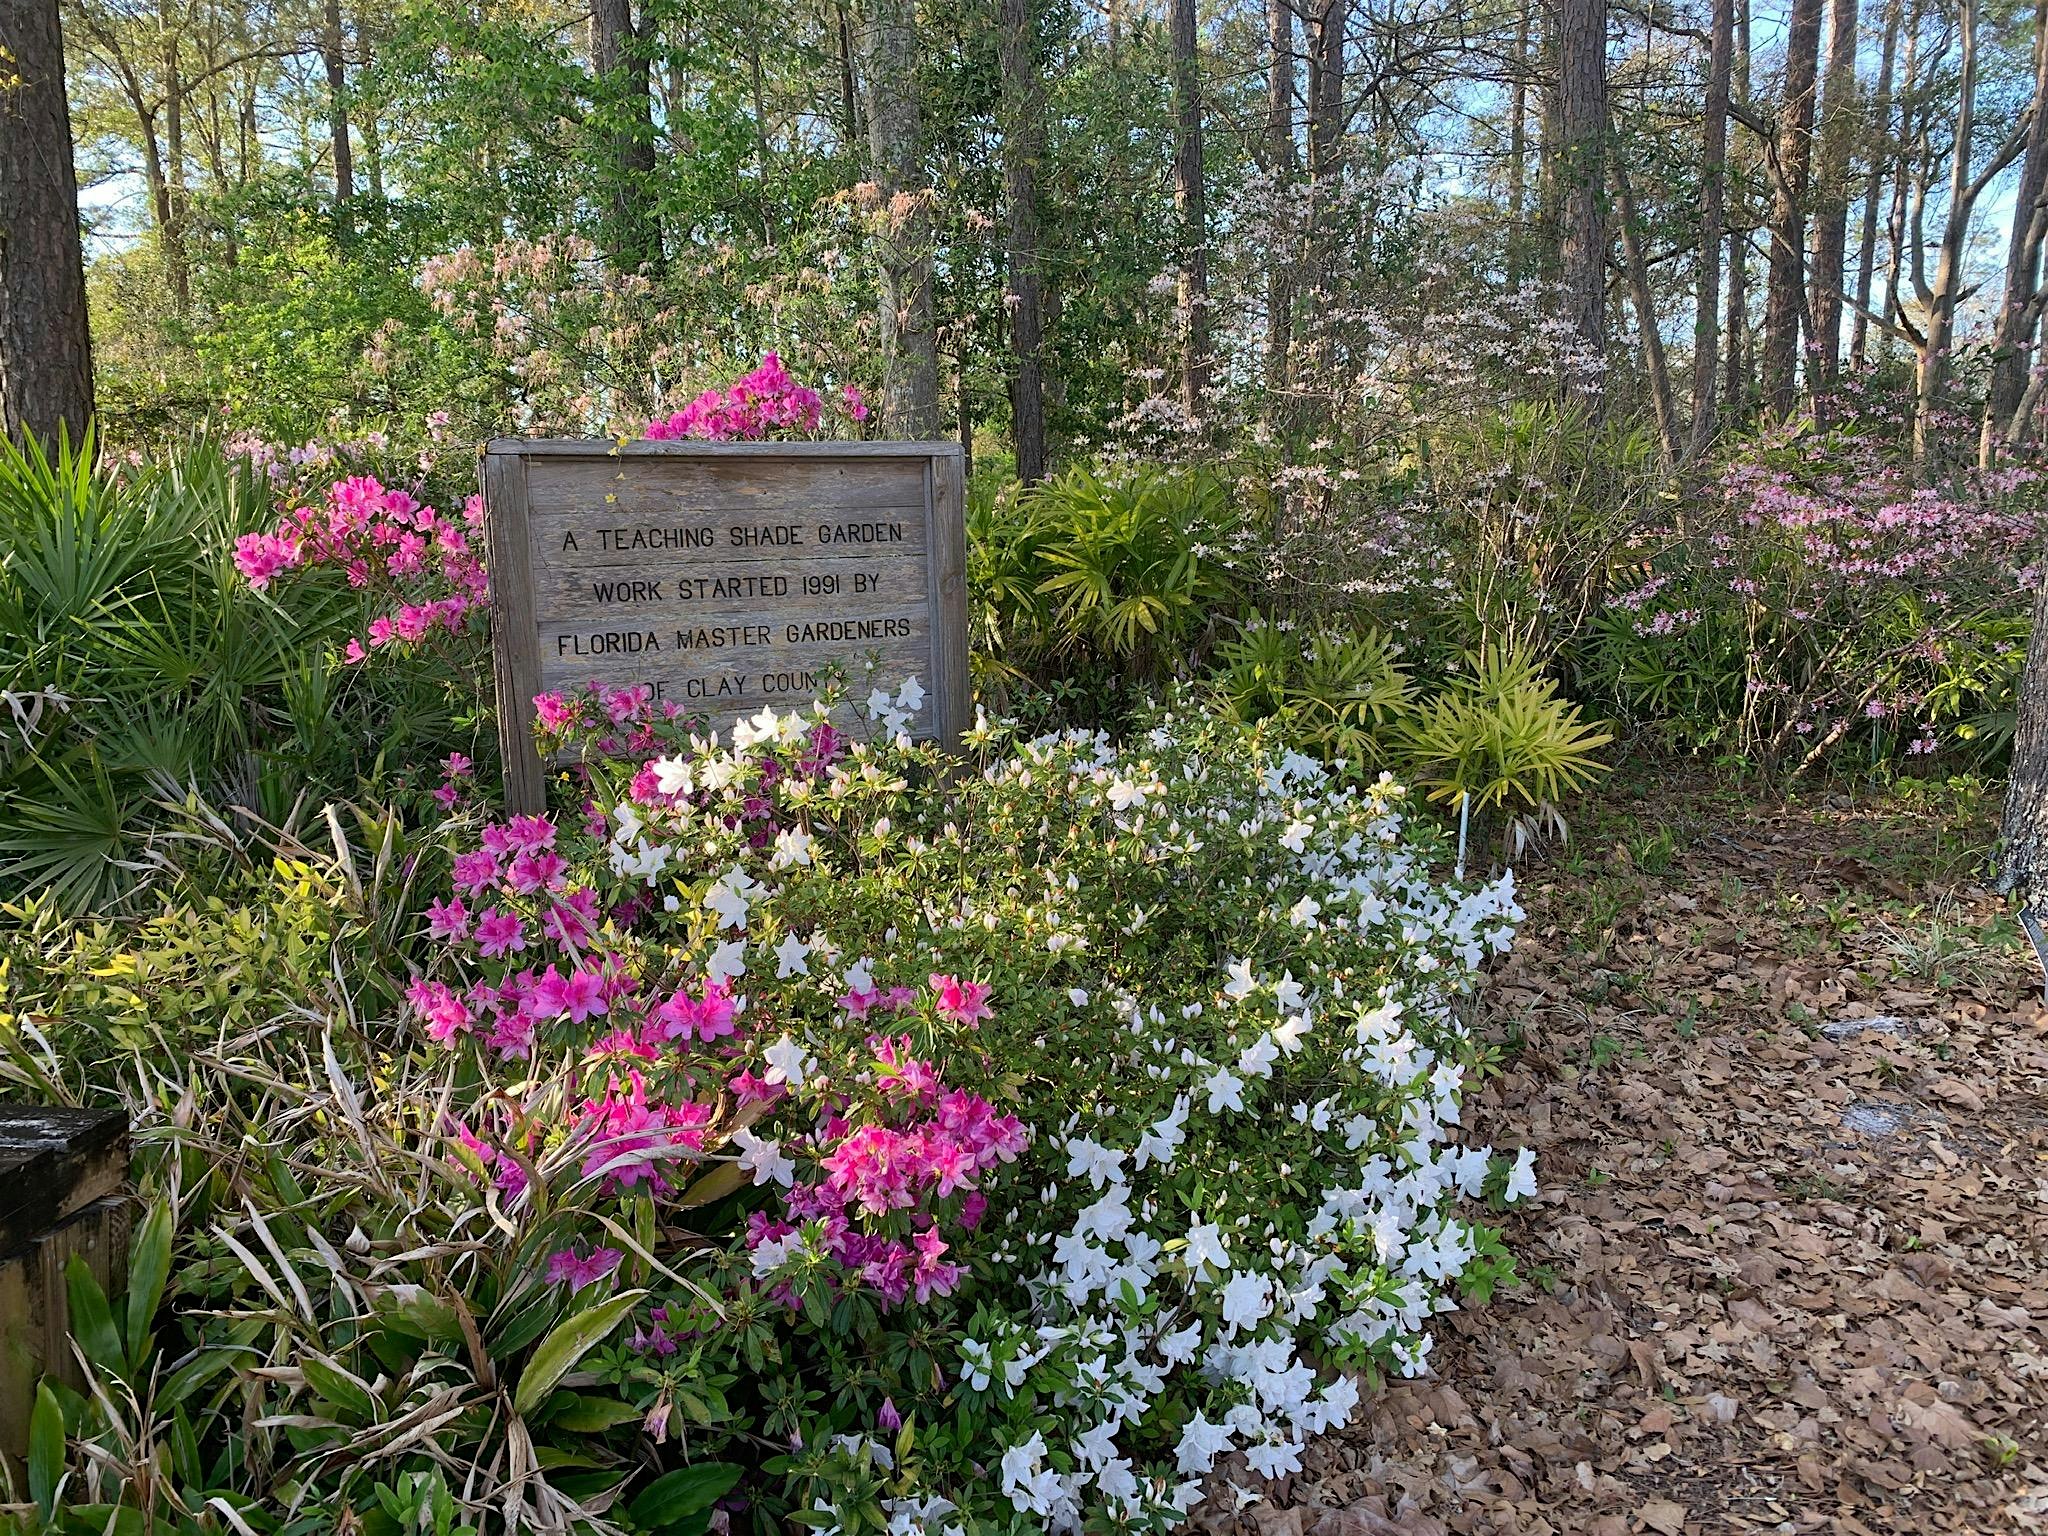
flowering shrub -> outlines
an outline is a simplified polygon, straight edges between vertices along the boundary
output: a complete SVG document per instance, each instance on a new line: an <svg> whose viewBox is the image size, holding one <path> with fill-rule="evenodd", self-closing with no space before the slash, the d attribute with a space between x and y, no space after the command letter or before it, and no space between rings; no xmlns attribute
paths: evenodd
<svg viewBox="0 0 2048 1536"><path fill-rule="evenodd" d="M775 352L769 351L758 366L723 389L708 388L670 416L650 421L644 434L650 439L759 440L779 431L806 434L817 431L825 410L820 392L795 382ZM850 384L842 387L839 402L846 419L856 426L870 414L861 390Z"/></svg>
<svg viewBox="0 0 2048 1536"><path fill-rule="evenodd" d="M1946 734L1980 735L1972 715L2006 706L2025 648L2026 592L2039 581L2043 475L2038 467L2017 462L1988 474L1965 472L1927 483L1898 455L1905 422L1875 391L1853 383L1836 403L1834 428L1822 434L1799 424L1762 437L1723 467L1716 500L1689 527L1646 533L1635 542L1636 565L1617 574L1600 626L1600 662L1618 699L1638 712L1665 717L1681 740L1718 740L1767 760L1792 752L1809 761L1852 734L1867 735L1873 752L1931 753Z"/></svg>
<svg viewBox="0 0 2048 1536"><path fill-rule="evenodd" d="M1459 1095L1476 1052L1452 1008L1518 918L1511 881L1462 889L1434 878L1435 833L1410 826L1398 787L1340 788L1319 765L1230 724L1166 717L1127 750L1084 732L1021 740L982 722L968 739L979 763L950 777L933 747L850 741L817 715L757 715L724 743L679 734L633 693L550 710L567 736L638 744L639 755L590 758L587 801L567 815L461 822L450 887L426 912L440 958L409 992L424 1048L463 1058L445 1144L500 1214L524 1232L592 1193L615 1213L554 1253L549 1273L588 1299L646 1291L627 1337L585 1362L621 1392L656 1440L754 1466L727 1508L756 1527L964 1531L977 1519L1067 1530L1092 1517L1141 1528L1174 1522L1228 1450L1268 1477L1296 1466L1305 1437L1345 1421L1373 1373L1420 1371L1431 1317L1512 1273L1495 1235L1464 1202L1528 1194L1532 1163L1460 1142Z"/></svg>
<svg viewBox="0 0 2048 1536"><path fill-rule="evenodd" d="M350 588L388 597L390 607L370 620L363 635L349 638L342 654L351 663L394 641L414 646L437 630L451 635L462 630L468 613L486 604L488 589L483 562L472 543L482 524L481 496L469 497L460 520L450 519L403 490L386 487L373 477L358 475L333 483L322 506L300 506L290 511L274 531L243 534L234 543L233 562L250 584L261 591L288 571L322 567L340 571Z"/></svg>

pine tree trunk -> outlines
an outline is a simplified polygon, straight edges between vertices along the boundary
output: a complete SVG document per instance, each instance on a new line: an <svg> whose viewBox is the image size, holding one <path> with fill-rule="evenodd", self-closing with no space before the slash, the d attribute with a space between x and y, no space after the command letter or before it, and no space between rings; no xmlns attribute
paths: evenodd
<svg viewBox="0 0 2048 1536"><path fill-rule="evenodd" d="M1211 370L1210 323L1208 308L1206 191L1204 170L1202 104L1195 0L1169 0L1169 21L1175 80L1176 142L1174 163L1176 208L1179 216L1180 297L1186 328L1182 389L1183 405L1191 422L1205 415Z"/></svg>
<svg viewBox="0 0 2048 1536"><path fill-rule="evenodd" d="M1616 209L1626 277L1636 315L1644 367L1650 386L1654 413L1665 467L1676 466L1683 448L1683 439L1645 261L1639 247L1634 196L1621 158L1609 156L1609 167L1616 196Z"/></svg>
<svg viewBox="0 0 2048 1536"><path fill-rule="evenodd" d="M1043 478L1046 468L1046 428L1043 384L1040 225L1037 203L1037 164L1041 151L1041 94L1036 63L1031 0L1001 0L999 52L1003 106L1002 151L1008 219L1006 304L1013 372L1010 390L1018 478L1031 484Z"/></svg>
<svg viewBox="0 0 2048 1536"><path fill-rule="evenodd" d="M345 238L351 231L351 206L355 195L353 155L347 87L345 41L340 0L325 0L321 52L327 84L329 123L334 180L335 215L337 226Z"/></svg>
<svg viewBox="0 0 2048 1536"><path fill-rule="evenodd" d="M1507 164L1509 203L1508 229L1505 241L1504 265L1509 288L1519 287L1522 277L1523 248L1526 242L1527 120L1533 0L1520 0L1513 57L1509 109Z"/></svg>
<svg viewBox="0 0 2048 1536"><path fill-rule="evenodd" d="M864 80L871 176L880 198L877 250L880 270L879 319L884 376L881 413L885 430L899 437L925 440L936 436L939 428L938 373L930 247L932 242L930 192L922 167L922 124L917 72L917 33L914 0L867 0L863 17Z"/></svg>
<svg viewBox="0 0 2048 1536"><path fill-rule="evenodd" d="M1978 60L1977 37L1977 0L1961 0L1959 24L1960 55L1948 211L1938 250L1934 283L1925 293L1927 316L1915 369L1914 459L1926 467L1932 446L1932 415L1947 379L1968 227L1973 209L1972 176Z"/></svg>
<svg viewBox="0 0 2048 1536"><path fill-rule="evenodd" d="M1309 40L1308 97L1308 163L1310 190L1309 227L1305 241L1305 288L1315 320L1312 327L1314 383L1318 389L1330 389L1335 366L1335 330L1327 318L1334 303L1336 231L1334 213L1343 160L1345 44L1350 0L1316 0Z"/></svg>
<svg viewBox="0 0 2048 1536"><path fill-rule="evenodd" d="M1748 266L1750 226L1744 209L1742 226L1729 240L1726 322L1723 329L1724 364L1721 415L1729 421L1744 421L1750 412L1751 394ZM1737 0L1734 36L1731 102L1740 101L1746 108L1750 102L1751 0Z"/></svg>
<svg viewBox="0 0 2048 1536"><path fill-rule="evenodd" d="M1734 0L1712 0L1707 92L1702 137L1702 173L1692 403L1687 453L1695 459L1704 452L1716 432L1720 331L1721 279L1730 85L1734 27Z"/></svg>
<svg viewBox="0 0 2048 1536"><path fill-rule="evenodd" d="M1599 367L1604 364L1606 341L1606 263L1605 176L1607 0L1561 0L1559 38L1560 179L1563 190L1563 225L1559 261L1563 279L1564 322L1585 353L1584 366L1575 368L1569 393L1576 402L1598 412L1604 399Z"/></svg>
<svg viewBox="0 0 2048 1536"><path fill-rule="evenodd" d="M2048 583L2035 596L2032 629L2020 691L2009 779L2001 827L2002 852L1998 862L1997 889L2015 896L2022 905L2038 908L2048 905Z"/></svg>
<svg viewBox="0 0 2048 1536"><path fill-rule="evenodd" d="M1830 34L1827 69L1823 88L1816 183L1812 286L1813 339L1809 354L1818 366L1811 390L1817 397L1827 394L1839 377L1851 149L1860 113L1856 61L1858 30L1858 0L1830 0Z"/></svg>
<svg viewBox="0 0 2048 1536"><path fill-rule="evenodd" d="M1822 0L1792 0L1788 31L1785 86L1777 139L1777 171L1772 210L1763 345L1760 363L1762 406L1768 415L1781 420L1791 414L1796 402L1798 357L1802 318L1806 312L1804 268L1806 215Z"/></svg>
<svg viewBox="0 0 2048 1536"><path fill-rule="evenodd" d="M31 434L54 444L61 432L77 443L85 432L93 407L92 369L77 196L58 0L0 0L0 55L18 80L0 91L0 429L17 440Z"/></svg>

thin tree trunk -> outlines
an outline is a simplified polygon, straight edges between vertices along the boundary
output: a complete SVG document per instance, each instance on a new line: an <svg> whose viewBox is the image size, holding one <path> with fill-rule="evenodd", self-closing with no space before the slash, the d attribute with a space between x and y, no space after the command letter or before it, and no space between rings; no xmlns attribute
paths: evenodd
<svg viewBox="0 0 2048 1536"><path fill-rule="evenodd" d="M1816 183L1812 286L1813 337L1809 355L1817 362L1817 376L1808 383L1817 400L1827 393L1839 377L1851 149L1860 112L1856 63L1858 28L1858 0L1830 0L1828 62L1823 88Z"/></svg>
<svg viewBox="0 0 2048 1536"><path fill-rule="evenodd" d="M1866 361L1870 325L1868 313L1872 302L1880 202L1885 183L1885 172L1891 158L1889 153L1893 78L1903 0L1891 0L1886 9L1878 79L1873 104L1874 120L1870 137L1870 166L1864 190L1860 232L1856 298L1849 354L1852 368L1860 369Z"/></svg>
<svg viewBox="0 0 2048 1536"><path fill-rule="evenodd" d="M607 196L610 256L622 270L637 271L662 263L662 238L651 190L656 164L652 112L651 63L634 22L632 0L595 0L590 19L590 49L597 90L615 124L608 135Z"/></svg>
<svg viewBox="0 0 2048 1536"><path fill-rule="evenodd" d="M1564 323L1585 354L1574 366L1568 392L1572 400L1597 412L1602 406L1606 334L1606 264L1605 173L1607 0L1560 0L1559 95L1561 139L1559 172L1564 194L1564 216L1559 262L1563 279Z"/></svg>
<svg viewBox="0 0 2048 1536"><path fill-rule="evenodd" d="M0 94L0 428L17 441L30 435L53 443L61 434L80 442L93 409L92 365L62 39L57 0L0 0L0 54L15 78Z"/></svg>
<svg viewBox="0 0 2048 1536"><path fill-rule="evenodd" d="M1175 198L1179 221L1180 299L1186 326L1182 387L1183 405L1191 422L1205 414L1211 367L1208 302L1206 193L1204 172L1202 106L1195 0L1169 0L1169 24L1173 62L1176 123Z"/></svg>
<svg viewBox="0 0 2048 1536"><path fill-rule="evenodd" d="M1008 219L1006 304L1012 360L1011 405L1018 478L1030 484L1043 478L1046 468L1046 427L1043 384L1040 225L1037 204L1037 164L1041 151L1041 93L1036 62L1031 0L1001 0L999 55L1003 102L1002 151Z"/></svg>
<svg viewBox="0 0 2048 1536"><path fill-rule="evenodd" d="M1915 99L1918 82L1918 48L1921 13L1919 0L1906 0L1908 17L1906 26L1900 120L1894 164L1891 204L1887 216L1888 248L1884 316L1897 323L1902 317L1901 293L1906 263L1905 252L1908 202L1912 178L1911 156L1917 137L1920 108Z"/></svg>
<svg viewBox="0 0 2048 1536"><path fill-rule="evenodd" d="M1631 185L1619 155L1607 157L1614 189L1625 274L1636 315L1640 346L1649 383L1665 466L1669 468L1677 464L1684 442L1647 270L1638 241L1636 207Z"/></svg>
<svg viewBox="0 0 2048 1536"><path fill-rule="evenodd" d="M1746 418L1750 409L1751 390L1748 293L1749 224L1732 234L1729 244L1727 311L1724 332L1725 363L1722 414L1732 421ZM1734 60L1731 98L1749 106L1751 70L1751 0L1737 0L1734 42Z"/></svg>
<svg viewBox="0 0 2048 1536"><path fill-rule="evenodd" d="M841 133L848 147L861 143L862 131L854 69L854 47L851 24L845 0L836 0L834 4L841 102Z"/></svg>
<svg viewBox="0 0 2048 1536"><path fill-rule="evenodd" d="M1948 214L1938 252L1935 277L1931 289L1923 288L1928 315L1923 340L1916 357L1915 388L1914 454L1916 463L1925 465L1931 444L1932 414L1946 380L1966 238L1974 200L1971 184L1977 74L1977 0L1959 0L1960 54Z"/></svg>
<svg viewBox="0 0 2048 1536"><path fill-rule="evenodd" d="M1343 160L1345 40L1350 14L1350 0L1316 0L1309 35L1308 112L1309 227L1305 238L1304 284L1313 314L1313 366L1316 388L1331 389L1336 362L1336 331L1330 320L1336 283L1335 252L1337 237L1335 210Z"/></svg>
<svg viewBox="0 0 2048 1536"><path fill-rule="evenodd" d="M1508 177L1509 215L1504 256L1507 283L1511 289L1521 285L1523 249L1526 241L1526 199L1527 109L1533 0L1520 0L1512 66L1508 132Z"/></svg>
<svg viewBox="0 0 2048 1536"><path fill-rule="evenodd" d="M1721 278L1730 84L1733 48L1734 0L1712 0L1707 93L1703 126L1701 208L1696 299L1692 409L1687 453L1697 459L1716 433Z"/></svg>
<svg viewBox="0 0 2048 1536"><path fill-rule="evenodd" d="M1801 321L1806 312L1804 269L1805 226L1822 0L1792 0L1788 30L1786 75L1777 142L1777 172L1770 226L1770 242L1761 373L1762 406L1769 416L1782 420L1793 412L1795 402Z"/></svg>
<svg viewBox="0 0 2048 1536"><path fill-rule="evenodd" d="M1980 462L1988 469L2014 434L2016 412L2025 393L2033 356L2032 343L2048 293L2044 288L2043 245L2048 239L2048 0L2037 0L2034 52L2033 114L2016 191L2006 266L2005 291L1994 333L1992 361L1980 447Z"/></svg>
<svg viewBox="0 0 2048 1536"><path fill-rule="evenodd" d="M936 436L939 423L937 348L931 276L931 220L929 188L922 171L922 126L917 74L917 35L914 0L868 0L863 15L863 70L872 180L878 192L879 321L884 377L881 413L885 430L900 437L926 439Z"/></svg>
<svg viewBox="0 0 2048 1536"><path fill-rule="evenodd" d="M1291 193L1295 169L1294 66L1294 14L1290 0L1266 0L1268 39L1267 120L1265 150L1276 239L1266 258L1267 331L1264 362L1267 418L1269 424L1275 419L1277 402L1284 396L1290 381L1293 320L1292 264L1293 256Z"/></svg>
<svg viewBox="0 0 2048 1536"><path fill-rule="evenodd" d="M345 238L351 231L351 206L355 193L346 67L345 41L340 0L325 0L321 53L327 82L329 121L333 167L336 224Z"/></svg>

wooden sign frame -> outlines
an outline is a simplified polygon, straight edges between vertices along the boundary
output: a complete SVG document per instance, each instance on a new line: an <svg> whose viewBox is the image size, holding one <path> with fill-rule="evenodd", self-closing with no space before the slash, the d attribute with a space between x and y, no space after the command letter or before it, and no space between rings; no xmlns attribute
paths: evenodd
<svg viewBox="0 0 2048 1536"><path fill-rule="evenodd" d="M922 464L925 581L922 595L928 615L929 665L919 673L930 703L929 723L915 733L953 749L972 714L967 654L963 455L960 444L946 441L742 443L497 438L484 445L480 465L488 554L495 679L507 805L513 813L539 813L545 806L546 769L533 744L534 697L544 687L528 482L536 462L553 469L580 460L601 468L607 481L628 472L622 466L643 460L746 461L772 473L776 465L804 466L790 476L796 481L837 465L857 476L863 465L888 466L898 479L903 461Z"/></svg>

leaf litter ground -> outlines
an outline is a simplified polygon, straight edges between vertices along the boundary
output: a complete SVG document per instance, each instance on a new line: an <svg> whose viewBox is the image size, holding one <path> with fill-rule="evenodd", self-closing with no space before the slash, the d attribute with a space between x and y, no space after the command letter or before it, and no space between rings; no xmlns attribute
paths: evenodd
<svg viewBox="0 0 2048 1536"><path fill-rule="evenodd" d="M1467 1116L1479 1140L1537 1146L1543 1195L1508 1224L1527 1283L1442 1322L1428 1380L1387 1385L1348 1431L1311 1447L1301 1473L1265 1487L1236 1467L1241 1494L1224 1485L1195 1515L1198 1528L1273 1536L1441 1536L1448 1532L1687 1536L1724 1532L1869 1533L2048 1531L2048 1022L2031 956L2004 904L1982 886L1990 819L1981 798L1947 796L1930 808L1838 797L1778 808L1665 792L1582 836L1579 853L1535 870L1524 888L1529 922L1480 1003L1484 1032L1508 1050Z"/></svg>

